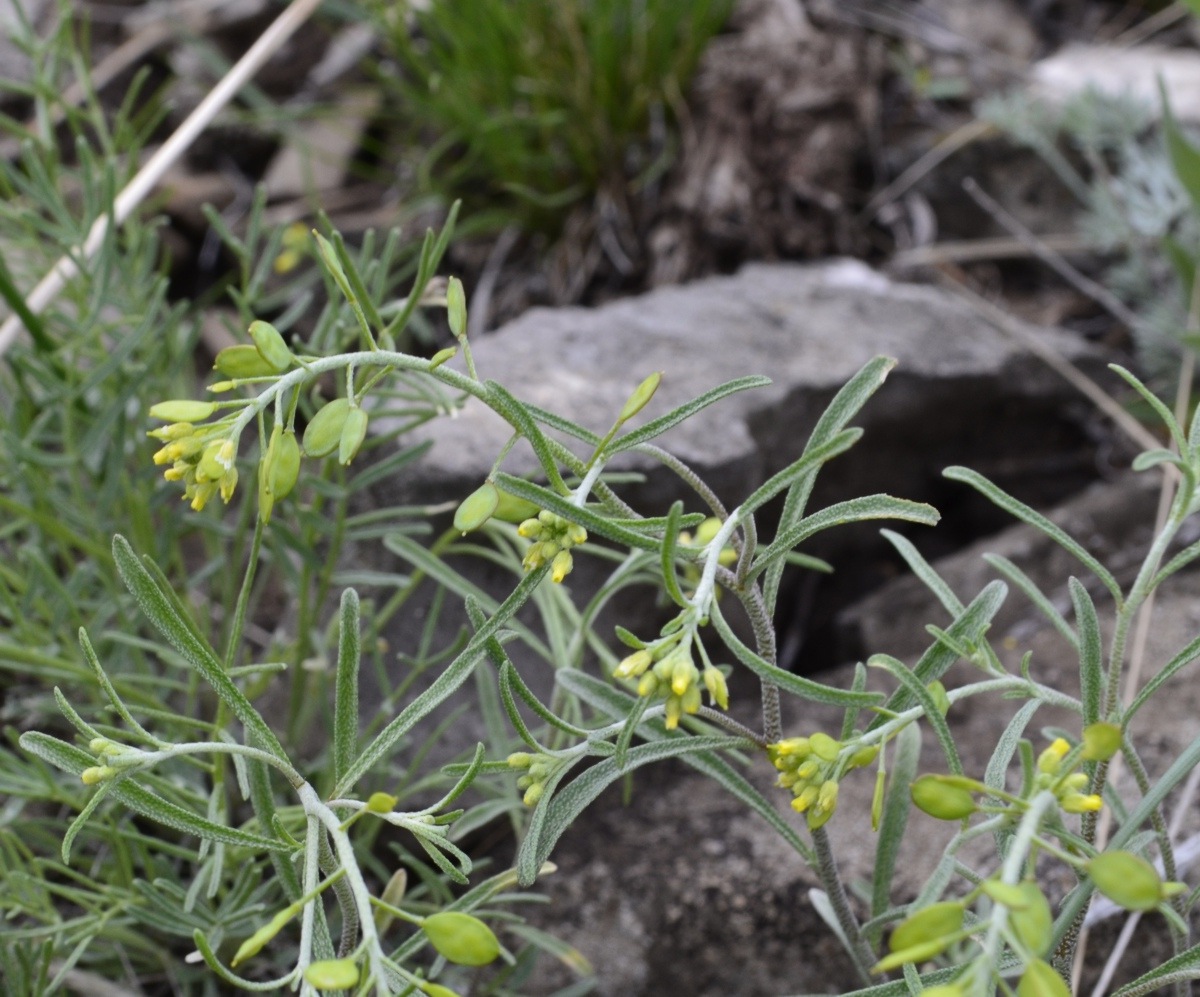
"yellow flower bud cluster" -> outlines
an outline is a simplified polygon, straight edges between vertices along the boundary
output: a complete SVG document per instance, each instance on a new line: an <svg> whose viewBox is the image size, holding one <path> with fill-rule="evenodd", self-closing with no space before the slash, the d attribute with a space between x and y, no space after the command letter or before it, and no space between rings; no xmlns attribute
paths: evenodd
<svg viewBox="0 0 1200 997"><path fill-rule="evenodd" d="M846 771L870 764L878 754L878 747L870 746L847 752L848 745L821 732L816 732L806 737L789 738L767 746L768 755L780 774L776 783L793 794L792 808L805 815L809 828L814 830L824 825L832 815L837 805L839 780Z"/></svg>
<svg viewBox="0 0 1200 997"><path fill-rule="evenodd" d="M571 549L587 541L587 531L581 526L571 522L548 510L541 510L536 517L527 519L518 526L518 534L533 542L524 555L523 567L526 572L535 570L547 562L551 563L551 578L556 583L561 583L574 566Z"/></svg>
<svg viewBox="0 0 1200 997"><path fill-rule="evenodd" d="M728 688L724 672L706 660L702 672L695 663L692 655L693 638L688 632L677 632L640 647L620 662L613 674L616 679L637 680L636 692L643 697L663 696L665 700L665 726L675 730L683 714L696 714L702 704L702 686L708 691L711 703L722 709L728 709Z"/></svg>
<svg viewBox="0 0 1200 997"><path fill-rule="evenodd" d="M227 436L230 420L223 420L201 426L195 424L212 415L216 408L214 403L180 400L160 403L150 409L150 416L166 421L170 424L147 434L165 444L154 455L154 464L170 465L164 472L164 479L184 484L184 497L196 511L201 510L213 496L219 493L224 503L229 501L237 484L238 473L234 463L237 447L236 441Z"/></svg>
<svg viewBox="0 0 1200 997"><path fill-rule="evenodd" d="M86 768L80 775L81 781L86 785L94 785L111 779L122 772L138 766L143 762L145 752L104 738L94 738L88 745L100 764Z"/></svg>
<svg viewBox="0 0 1200 997"><path fill-rule="evenodd" d="M1100 795L1083 793L1089 783L1089 777L1083 771L1076 771L1074 763L1079 758L1079 752L1072 753L1071 745L1063 738L1057 738L1042 752L1037 761L1034 785L1036 790L1049 789L1054 793L1063 812L1076 814L1098 811L1103 804Z"/></svg>
<svg viewBox="0 0 1200 997"><path fill-rule="evenodd" d="M558 766L558 760L543 753L516 752L508 756L507 763L510 767L519 770L523 770L527 773L517 779L517 787L524 791L523 801L526 806L534 806L542 797L546 783Z"/></svg>

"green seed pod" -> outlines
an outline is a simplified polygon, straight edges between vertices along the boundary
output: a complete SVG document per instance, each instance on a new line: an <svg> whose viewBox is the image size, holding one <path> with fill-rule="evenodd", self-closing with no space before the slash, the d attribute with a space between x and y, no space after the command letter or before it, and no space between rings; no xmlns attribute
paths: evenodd
<svg viewBox="0 0 1200 997"><path fill-rule="evenodd" d="M452 333L456 338L461 339L466 335L467 321L467 309L464 289L460 279L456 277L450 277L447 286L446 296L447 300L447 314L449 326Z"/></svg>
<svg viewBox="0 0 1200 997"><path fill-rule="evenodd" d="M1038 959L1028 963L1017 987L1018 997L1071 997L1071 990L1061 976L1046 962Z"/></svg>
<svg viewBox="0 0 1200 997"><path fill-rule="evenodd" d="M304 975L306 982L316 990L343 990L355 987L361 978L358 966L350 959L335 959L333 960L323 960L311 963L306 969Z"/></svg>
<svg viewBox="0 0 1200 997"><path fill-rule="evenodd" d="M360 407L351 407L347 413L339 441L339 463L345 466L351 462L359 450L365 438L368 426L368 416L365 410Z"/></svg>
<svg viewBox="0 0 1200 997"><path fill-rule="evenodd" d="M484 525L494 514L499 504L500 498L499 491L492 482L486 481L482 485L461 502L456 511L453 522L454 528L464 534L477 529Z"/></svg>
<svg viewBox="0 0 1200 997"><path fill-rule="evenodd" d="M253 344L240 344L222 349L216 356L213 367L228 378L237 379L269 376L279 373L262 355Z"/></svg>
<svg viewBox="0 0 1200 997"><path fill-rule="evenodd" d="M1049 951L1052 942L1053 914L1048 901L1036 883L1032 881L1024 881L1018 885L1023 906L1010 905L1009 923L1019 942L1029 953L1043 958Z"/></svg>
<svg viewBox="0 0 1200 997"><path fill-rule="evenodd" d="M938 819L945 820L960 820L975 812L977 808L971 793L963 787L948 784L937 776L928 775L921 777L911 784L910 793L913 803L922 811Z"/></svg>
<svg viewBox="0 0 1200 997"><path fill-rule="evenodd" d="M269 365L275 373L281 373L291 366L294 358L283 337L273 325L261 320L257 320L251 323L248 331L255 346L265 362Z"/></svg>
<svg viewBox="0 0 1200 997"><path fill-rule="evenodd" d="M948 943L940 939L932 942L925 943L895 952L882 959L871 968L871 973L883 973L896 969L907 963L921 963L933 958L940 954L946 947Z"/></svg>
<svg viewBox="0 0 1200 997"><path fill-rule="evenodd" d="M877 832L879 828L883 810L886 785L886 771L881 767L877 772L871 807L871 820L872 830Z"/></svg>
<svg viewBox="0 0 1200 997"><path fill-rule="evenodd" d="M279 932L298 912L296 908L289 906L275 915L268 923L256 931L242 943L229 965L234 969L241 963L257 954L270 941L276 936Z"/></svg>
<svg viewBox="0 0 1200 997"><path fill-rule="evenodd" d="M1134 853L1119 850L1102 853L1087 863L1086 870L1098 890L1121 907L1131 911L1149 911L1154 909L1163 897L1163 883L1158 873L1150 863Z"/></svg>
<svg viewBox="0 0 1200 997"><path fill-rule="evenodd" d="M896 952L944 939L962 929L964 913L963 905L959 902L947 901L933 904L918 911L900 923L894 930L889 940L889 951Z"/></svg>
<svg viewBox="0 0 1200 997"><path fill-rule="evenodd" d="M457 347L448 347L437 352L430 359L430 364L429 369L433 370L445 363L457 355L458 350Z"/></svg>
<svg viewBox="0 0 1200 997"><path fill-rule="evenodd" d="M445 911L426 917L422 923L422 929L438 952L450 961L460 965L477 966L485 965L495 960L500 952L499 942L490 928L481 920L465 913L453 911Z"/></svg>
<svg viewBox="0 0 1200 997"><path fill-rule="evenodd" d="M623 423L641 411L654 395L661 381L662 372L654 372L643 380L630 396L624 405L618 417L618 422Z"/></svg>
<svg viewBox="0 0 1200 997"><path fill-rule="evenodd" d="M202 422L212 416L217 411L216 403L184 399L166 401L155 404L150 408L148 413L150 417L171 423L193 423Z"/></svg>
<svg viewBox="0 0 1200 997"><path fill-rule="evenodd" d="M420 990L429 997L459 997L458 993L448 988L436 983L422 982L418 984Z"/></svg>
<svg viewBox="0 0 1200 997"><path fill-rule="evenodd" d="M341 438L342 430L350 409L349 398L336 398L321 408L313 417L306 427L303 437L303 451L308 456L318 458L327 456L337 449Z"/></svg>
<svg viewBox="0 0 1200 997"><path fill-rule="evenodd" d="M928 684L926 688L942 716L946 716L951 705L944 684L936 680Z"/></svg>
<svg viewBox="0 0 1200 997"><path fill-rule="evenodd" d="M301 463L300 447L293 430L287 429L282 434L278 441L268 479L268 486L275 501L283 499L293 490L298 479Z"/></svg>
<svg viewBox="0 0 1200 997"><path fill-rule="evenodd" d="M1120 750L1122 738L1122 730L1118 725L1101 721L1087 726L1082 733L1083 747L1082 759L1090 761L1106 761L1110 759Z"/></svg>
<svg viewBox="0 0 1200 997"><path fill-rule="evenodd" d="M519 498L497 487L499 501L493 517L504 522L520 524L527 520L532 519L537 522L535 518L539 510L537 505L524 499Z"/></svg>

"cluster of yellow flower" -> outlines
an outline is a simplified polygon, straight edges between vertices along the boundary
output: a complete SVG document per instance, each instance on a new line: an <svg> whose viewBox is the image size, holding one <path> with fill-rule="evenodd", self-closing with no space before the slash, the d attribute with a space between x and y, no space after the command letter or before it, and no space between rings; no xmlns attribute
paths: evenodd
<svg viewBox="0 0 1200 997"><path fill-rule="evenodd" d="M157 404L150 409L150 416L170 423L148 434L165 444L154 455L155 465L170 465L164 473L165 480L183 483L185 499L190 501L193 509L199 512L218 491L224 501L228 502L237 484L238 474L234 463L236 444L227 435L229 419L200 426L195 425L215 414L215 403L186 400L173 400Z"/></svg>
<svg viewBox="0 0 1200 997"><path fill-rule="evenodd" d="M546 562L551 562L551 578L556 583L561 583L573 567L571 548L585 543L589 534L583 527L567 520L548 510L542 510L533 518L525 519L518 528L518 533L524 538L534 541L525 553L522 564L526 571L533 571Z"/></svg>
<svg viewBox="0 0 1200 997"><path fill-rule="evenodd" d="M526 774L518 778L517 787L524 791L523 802L528 806L534 806L542 796L546 782L553 773L558 764L554 757L541 753L534 754L523 752L509 754L507 764L514 769L525 770Z"/></svg>
<svg viewBox="0 0 1200 997"><path fill-rule="evenodd" d="M792 808L805 815L809 828L814 830L824 825L832 815L837 805L839 780L847 771L870 764L878 754L878 746L867 746L851 751L843 758L847 745L821 732L816 732L806 737L788 738L768 746L768 755L779 773L777 784L793 793Z"/></svg>
<svg viewBox="0 0 1200 997"><path fill-rule="evenodd" d="M709 694L711 704L728 710L728 690L725 675L720 669L706 661L702 673L693 660L694 634L684 629L645 645L621 661L613 673L615 678L625 680L638 679L637 692L642 697L665 696L665 724L668 729L676 729L682 714L697 714L702 702L701 681Z"/></svg>

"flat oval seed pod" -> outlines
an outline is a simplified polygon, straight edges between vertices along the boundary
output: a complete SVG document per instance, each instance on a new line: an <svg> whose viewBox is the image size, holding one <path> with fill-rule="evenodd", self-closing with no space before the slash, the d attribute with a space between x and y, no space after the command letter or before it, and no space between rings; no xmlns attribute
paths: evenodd
<svg viewBox="0 0 1200 997"><path fill-rule="evenodd" d="M193 423L202 422L212 416L216 410L216 403L183 399L185 400L169 400L155 404L149 410L150 417L171 423Z"/></svg>
<svg viewBox="0 0 1200 997"><path fill-rule="evenodd" d="M490 481L483 484L460 503L455 513L453 524L455 529L464 534L480 527L492 517L499 505L500 499L499 489Z"/></svg>
<svg viewBox="0 0 1200 997"><path fill-rule="evenodd" d="M344 465L348 465L357 453L365 439L368 425L368 416L365 410L360 407L353 407L348 410L343 426L339 442L339 462Z"/></svg>
<svg viewBox="0 0 1200 997"><path fill-rule="evenodd" d="M239 344L221 350L217 355L214 362L214 368L227 377L234 379L269 376L279 372L260 353L253 344Z"/></svg>
<svg viewBox="0 0 1200 997"><path fill-rule="evenodd" d="M282 336L274 326L262 320L256 320L249 326L249 333L254 344L266 363L270 365L275 373L280 373L292 365L293 357Z"/></svg>
<svg viewBox="0 0 1200 997"><path fill-rule="evenodd" d="M311 457L326 457L339 447L344 422L351 408L348 398L337 398L328 403L315 414L305 430L303 438L304 453Z"/></svg>

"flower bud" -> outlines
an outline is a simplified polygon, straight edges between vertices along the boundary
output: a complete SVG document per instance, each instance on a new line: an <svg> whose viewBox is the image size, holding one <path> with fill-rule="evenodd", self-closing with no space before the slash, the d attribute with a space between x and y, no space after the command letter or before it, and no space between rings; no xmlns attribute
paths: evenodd
<svg viewBox="0 0 1200 997"><path fill-rule="evenodd" d="M249 334L258 352L275 373L281 373L292 365L293 356L283 337L273 325L261 320L255 320L249 327Z"/></svg>
<svg viewBox="0 0 1200 997"><path fill-rule="evenodd" d="M318 458L328 456L338 447L343 427L350 409L350 401L346 398L336 398L325 405L315 414L306 427L303 437L303 450L308 456Z"/></svg>
<svg viewBox="0 0 1200 997"><path fill-rule="evenodd" d="M455 513L453 522L454 528L464 535L484 525L493 515L499 505L499 491L491 481L485 481L482 485L461 502Z"/></svg>
<svg viewBox="0 0 1200 997"><path fill-rule="evenodd" d="M368 416L365 410L360 407L356 406L349 409L342 430L339 442L339 463L345 466L349 464L358 452L365 438L368 426Z"/></svg>
<svg viewBox="0 0 1200 997"><path fill-rule="evenodd" d="M334 959L313 962L305 969L304 976L307 983L318 991L329 990L343 990L355 987L361 975L358 967L352 959Z"/></svg>
<svg viewBox="0 0 1200 997"><path fill-rule="evenodd" d="M536 805L541 798L544 792L544 783L536 782L530 784L526 789L523 798L524 805L532 807ZM518 780L518 786L520 786L520 780Z"/></svg>
<svg viewBox="0 0 1200 997"><path fill-rule="evenodd" d="M643 675L640 679L637 688L638 695L642 697L647 697L651 696L657 691L659 684L659 678L651 671Z"/></svg>
<svg viewBox="0 0 1200 997"><path fill-rule="evenodd" d="M551 576L553 582L559 584L563 581L573 568L573 559L571 553L567 550L561 550L553 559L552 563Z"/></svg>
<svg viewBox="0 0 1200 997"><path fill-rule="evenodd" d="M467 309L464 289L461 280L456 277L450 277L447 284L446 294L448 323L452 333L456 338L461 339L466 335L467 325Z"/></svg>
<svg viewBox="0 0 1200 997"><path fill-rule="evenodd" d="M654 661L649 651L643 649L634 652L621 661L614 671L614 677L621 679L640 677Z"/></svg>
<svg viewBox="0 0 1200 997"><path fill-rule="evenodd" d="M1075 814L1080 814L1099 811L1102 807L1103 803L1101 796L1094 794L1083 794L1076 792L1070 792L1063 795L1059 801L1061 809L1065 812Z"/></svg>
<svg viewBox="0 0 1200 997"><path fill-rule="evenodd" d="M1071 990L1061 976L1047 963L1039 958L1028 963L1017 987L1017 997L1071 997Z"/></svg>
<svg viewBox="0 0 1200 997"><path fill-rule="evenodd" d="M499 956L500 950L499 942L490 928L481 920L465 913L454 911L444 911L425 918L420 926L436 950L448 960L460 965L481 966L492 962Z"/></svg>
<svg viewBox="0 0 1200 997"><path fill-rule="evenodd" d="M1070 746L1064 738L1057 738L1042 752L1037 761L1037 770L1044 774L1057 774L1062 760L1070 750Z"/></svg>
<svg viewBox="0 0 1200 997"><path fill-rule="evenodd" d="M910 793L913 803L922 811L938 819L945 820L958 820L966 817L975 812L977 807L970 792L962 787L948 784L937 776L925 775L913 782L910 788Z"/></svg>
<svg viewBox="0 0 1200 997"><path fill-rule="evenodd" d="M215 403L191 400L170 400L155 404L149 410L149 415L153 418L172 423L193 423L202 422L211 417L216 411L217 407Z"/></svg>
<svg viewBox="0 0 1200 997"><path fill-rule="evenodd" d="M116 770L108 766L92 766L84 769L80 776L81 781L86 785L95 785L110 778L116 774Z"/></svg>
<svg viewBox="0 0 1200 997"><path fill-rule="evenodd" d="M1132 852L1118 850L1101 853L1087 863L1086 870L1098 890L1118 905L1130 911L1149 911L1154 909L1163 898L1163 883L1158 873L1150 863Z"/></svg>
<svg viewBox="0 0 1200 997"><path fill-rule="evenodd" d="M1102 721L1087 726L1082 732L1083 748L1082 758L1089 761L1106 761L1110 759L1120 750L1122 738L1122 729L1117 725Z"/></svg>
<svg viewBox="0 0 1200 997"><path fill-rule="evenodd" d="M445 363L456 356L458 351L457 347L448 347L437 352L430 358L429 365L429 369L433 370Z"/></svg>
<svg viewBox="0 0 1200 997"><path fill-rule="evenodd" d="M398 797L381 791L378 791L371 794L366 803L366 809L371 812L381 814L393 812L395 806L398 801Z"/></svg>
<svg viewBox="0 0 1200 997"><path fill-rule="evenodd" d="M536 518L531 517L521 522L518 528L518 534L526 539L535 540L540 536L544 528L543 524Z"/></svg>
<svg viewBox="0 0 1200 997"><path fill-rule="evenodd" d="M220 350L214 359L214 368L226 377L235 380L240 379L272 376L278 372L262 355L253 344L239 344ZM210 391L215 390L215 385L210 387Z"/></svg>
<svg viewBox="0 0 1200 997"><path fill-rule="evenodd" d="M623 423L638 413L653 397L661 381L662 372L654 372L645 378L634 391L625 403L618 417L618 422Z"/></svg>
<svg viewBox="0 0 1200 997"><path fill-rule="evenodd" d="M534 760L535 756L527 752L515 752L508 755L506 761L509 766L516 769L528 769Z"/></svg>
<svg viewBox="0 0 1200 997"><path fill-rule="evenodd" d="M725 675L716 667L710 666L705 668L703 675L704 684L710 695L710 702L724 710L728 710L728 690Z"/></svg>
<svg viewBox="0 0 1200 997"><path fill-rule="evenodd" d="M825 824L830 818L836 808L839 787L837 782L833 780L826 780L820 787L815 805L810 808L806 815L807 824L810 830L816 830Z"/></svg>

